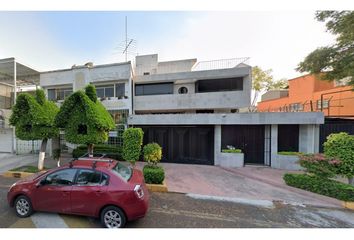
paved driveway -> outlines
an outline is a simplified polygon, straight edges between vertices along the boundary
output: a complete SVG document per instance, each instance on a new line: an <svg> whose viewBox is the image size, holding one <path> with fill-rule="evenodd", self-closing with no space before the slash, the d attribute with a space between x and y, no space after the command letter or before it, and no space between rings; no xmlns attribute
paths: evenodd
<svg viewBox="0 0 354 240"><path fill-rule="evenodd" d="M282 201L286 203L298 205L300 204L327 207L342 207L341 201L302 190L287 186L283 181L282 176L286 171L278 170L265 167L253 167L248 166L243 168L223 168L216 166L194 165L163 163L166 173L166 181L169 191L181 193L188 193L220 197L237 198L244 202L248 200L253 200ZM138 163L140 168L143 163Z"/></svg>

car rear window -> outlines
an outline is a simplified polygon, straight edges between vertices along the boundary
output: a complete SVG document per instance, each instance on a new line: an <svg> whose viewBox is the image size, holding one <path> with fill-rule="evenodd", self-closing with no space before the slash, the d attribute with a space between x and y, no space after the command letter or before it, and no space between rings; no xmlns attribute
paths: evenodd
<svg viewBox="0 0 354 240"><path fill-rule="evenodd" d="M121 177L126 181L130 181L128 180L130 179L132 175L132 171L130 167L126 166L123 164L119 162L112 168L112 169L115 174Z"/></svg>

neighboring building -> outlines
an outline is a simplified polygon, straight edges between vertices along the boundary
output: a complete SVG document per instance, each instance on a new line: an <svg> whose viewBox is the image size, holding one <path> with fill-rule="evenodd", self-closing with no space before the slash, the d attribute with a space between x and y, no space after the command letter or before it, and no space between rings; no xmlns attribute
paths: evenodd
<svg viewBox="0 0 354 240"><path fill-rule="evenodd" d="M110 132L109 139L109 143L120 145L121 143L121 135L127 125L127 118L130 112L132 114L132 97L131 93L132 73L131 63L129 62L98 65L94 65L90 62L84 65L78 66L74 65L69 69L65 69L43 72L40 75L40 86L44 89L49 100L55 101L59 104L64 101L65 97L69 96L72 92L83 89L87 84L91 84L95 85L98 97L102 103L107 109L114 119L117 126L117 131ZM63 133L61 136L63 142Z"/></svg>
<svg viewBox="0 0 354 240"><path fill-rule="evenodd" d="M157 54L136 57L136 61L134 81L133 113L128 120L128 125L144 128L144 144L155 141L160 144L163 150L163 161L168 162L203 164L230 166L242 166L246 164L258 164L276 167L279 158L278 151L298 151L310 153L318 151L319 124L323 124L323 113L241 113L240 109L249 108L251 100L251 67L246 63L246 59L218 60L198 63L196 59L192 59L164 62L159 62ZM225 154L220 151L229 145L242 149L243 153L241 156Z"/></svg>
<svg viewBox="0 0 354 240"><path fill-rule="evenodd" d="M289 88L284 90L272 90L262 95L261 102L258 103L257 108L259 112L317 112L322 111L327 117L354 117L354 91L352 91L352 86L345 86L346 81L342 80L341 82L330 82L317 79L315 75L306 75L289 80Z"/></svg>

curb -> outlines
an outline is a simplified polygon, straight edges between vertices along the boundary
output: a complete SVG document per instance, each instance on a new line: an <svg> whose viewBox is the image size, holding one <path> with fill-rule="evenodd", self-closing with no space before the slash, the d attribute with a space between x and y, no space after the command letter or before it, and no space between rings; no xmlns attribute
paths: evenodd
<svg viewBox="0 0 354 240"><path fill-rule="evenodd" d="M146 183L147 188L151 191L154 192L168 192L168 189L165 181L164 180L162 184L148 184Z"/></svg>
<svg viewBox="0 0 354 240"><path fill-rule="evenodd" d="M35 173L22 172L18 171L8 171L2 174L3 177L14 178L24 178L29 176Z"/></svg>
<svg viewBox="0 0 354 240"><path fill-rule="evenodd" d="M344 201L342 202L343 206L344 207L348 209L354 210L354 202L348 202Z"/></svg>

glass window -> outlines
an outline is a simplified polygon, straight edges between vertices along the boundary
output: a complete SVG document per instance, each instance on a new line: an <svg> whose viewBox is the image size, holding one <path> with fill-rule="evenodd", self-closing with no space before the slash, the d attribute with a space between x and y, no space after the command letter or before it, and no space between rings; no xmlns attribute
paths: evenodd
<svg viewBox="0 0 354 240"><path fill-rule="evenodd" d="M56 99L55 89L48 89L48 100L55 101L53 100L57 100Z"/></svg>
<svg viewBox="0 0 354 240"><path fill-rule="evenodd" d="M115 85L116 91L116 97L124 97L125 95L125 85L124 83L120 83Z"/></svg>
<svg viewBox="0 0 354 240"><path fill-rule="evenodd" d="M112 87L106 88L105 89L105 97L114 97L114 90L113 85Z"/></svg>
<svg viewBox="0 0 354 240"><path fill-rule="evenodd" d="M123 164L118 162L116 166L113 168L112 169L115 174L121 177L125 180L128 181L130 178L132 174L132 172L131 168L126 166Z"/></svg>
<svg viewBox="0 0 354 240"><path fill-rule="evenodd" d="M188 93L188 89L185 87L181 87L178 89L178 93L181 94L187 94Z"/></svg>
<svg viewBox="0 0 354 240"><path fill-rule="evenodd" d="M327 109L329 106L329 100L323 100L323 107L322 105L323 109ZM321 100L317 100L317 109L320 110L321 108Z"/></svg>
<svg viewBox="0 0 354 240"><path fill-rule="evenodd" d="M139 96L140 95L154 95L169 94L173 94L173 83L162 83L160 84L144 84L136 85L136 90L135 95Z"/></svg>
<svg viewBox="0 0 354 240"><path fill-rule="evenodd" d="M104 89L102 88L96 88L96 93L97 97L102 98L104 97Z"/></svg>
<svg viewBox="0 0 354 240"><path fill-rule="evenodd" d="M79 171L78 176L76 182L77 185L95 186L99 185L103 185L107 183L107 176L106 176L100 172L86 169L83 169Z"/></svg>
<svg viewBox="0 0 354 240"><path fill-rule="evenodd" d="M114 97L114 85L107 85L103 86L96 86L96 91L97 97L101 98L108 97Z"/></svg>
<svg viewBox="0 0 354 240"><path fill-rule="evenodd" d="M243 90L243 79L242 77L238 77L236 78L216 79L200 80L196 82L196 88L197 92L209 92L228 91L232 91Z"/></svg>
<svg viewBox="0 0 354 240"><path fill-rule="evenodd" d="M76 169L66 169L64 170L60 170L50 174L46 177L46 184L53 185L72 185L74 180L74 177L76 173Z"/></svg>

